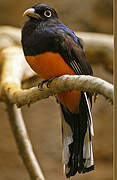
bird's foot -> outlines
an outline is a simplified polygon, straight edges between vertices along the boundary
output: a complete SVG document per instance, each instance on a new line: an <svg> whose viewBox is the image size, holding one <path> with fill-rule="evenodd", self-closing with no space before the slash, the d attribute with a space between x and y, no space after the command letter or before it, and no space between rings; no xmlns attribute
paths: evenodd
<svg viewBox="0 0 117 180"><path fill-rule="evenodd" d="M44 84L48 82L48 80L45 80L41 81L38 85L38 89L41 91L43 91L44 87Z"/></svg>
<svg viewBox="0 0 117 180"><path fill-rule="evenodd" d="M49 78L51 79L41 81L38 85L38 89L41 91L43 91L44 87L43 87L45 84L47 88L49 88L51 83L56 77L52 77L54 78Z"/></svg>

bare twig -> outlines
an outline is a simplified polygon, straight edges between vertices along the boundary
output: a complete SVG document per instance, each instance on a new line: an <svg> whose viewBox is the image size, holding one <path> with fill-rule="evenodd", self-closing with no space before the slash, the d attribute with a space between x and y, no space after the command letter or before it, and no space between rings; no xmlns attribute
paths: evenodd
<svg viewBox="0 0 117 180"><path fill-rule="evenodd" d="M31 88L27 90L22 90L12 83L8 83L4 84L4 89L5 93L9 99L12 103L17 104L18 107L20 107L27 104L30 104L42 99L47 98L52 95L68 90L77 90L88 91L92 93L96 92L95 93L103 95L107 99L108 99L113 102L113 85L99 78L90 76L80 75L73 75L75 76L68 75L64 75L51 82L49 90L48 88L44 88L43 91L39 91L39 90L37 87ZM15 86L15 90L14 88Z"/></svg>
<svg viewBox="0 0 117 180"><path fill-rule="evenodd" d="M103 51L110 56L112 56L113 52L114 44L113 36L112 35L97 33L84 32L75 33L78 35L78 36L82 38L85 44L86 48L86 49L90 49L90 51Z"/></svg>
<svg viewBox="0 0 117 180"><path fill-rule="evenodd" d="M103 65L106 69L107 70L112 73L113 71L113 54L114 44L114 40L112 35L98 33L82 32L78 32L80 33L75 33L79 36L77 37L81 37L84 42L86 51L86 54L91 64L99 64L99 63Z"/></svg>
<svg viewBox="0 0 117 180"><path fill-rule="evenodd" d="M37 161L33 152L32 146L29 139L25 126L22 116L21 110L19 109L17 109L16 105L11 104L9 100L8 99L4 102L6 102L8 114L9 119L12 130L16 141L17 147L18 145L19 152L28 171L30 176L31 180L44 180L44 177Z"/></svg>

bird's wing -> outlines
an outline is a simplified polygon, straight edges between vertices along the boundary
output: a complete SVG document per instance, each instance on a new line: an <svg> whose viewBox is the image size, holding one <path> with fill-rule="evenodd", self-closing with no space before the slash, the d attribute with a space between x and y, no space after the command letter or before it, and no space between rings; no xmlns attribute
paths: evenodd
<svg viewBox="0 0 117 180"><path fill-rule="evenodd" d="M57 39L56 37L58 48L59 53L60 53L68 65L74 70L75 74L82 75L92 75L93 73L90 64L89 65L88 61L85 56L83 45L80 39L76 36L70 32L70 33L65 32L67 31L60 31L60 33L58 29L57 35L58 33ZM77 37L77 42L76 40Z"/></svg>

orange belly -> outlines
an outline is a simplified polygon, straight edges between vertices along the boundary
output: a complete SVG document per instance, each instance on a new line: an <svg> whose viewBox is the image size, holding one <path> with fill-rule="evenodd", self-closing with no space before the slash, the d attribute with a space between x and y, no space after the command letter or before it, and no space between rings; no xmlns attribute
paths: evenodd
<svg viewBox="0 0 117 180"><path fill-rule="evenodd" d="M34 71L38 74L39 74L40 77L44 79L48 79L59 76L67 74L72 75L74 75L75 74L73 70L72 70L58 53L47 52L42 54L34 56L26 56L26 59L29 64ZM58 100L64 105L72 112L74 112L78 111L78 110L80 99L81 94L80 91L66 91L68 92L59 93L56 95Z"/></svg>

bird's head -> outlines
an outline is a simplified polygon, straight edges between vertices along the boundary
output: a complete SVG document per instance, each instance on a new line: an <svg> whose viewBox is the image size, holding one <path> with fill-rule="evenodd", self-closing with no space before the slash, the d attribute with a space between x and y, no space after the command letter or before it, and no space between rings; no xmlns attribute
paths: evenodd
<svg viewBox="0 0 117 180"><path fill-rule="evenodd" d="M30 8L25 11L23 15L24 16L28 16L31 20L32 18L40 21L44 21L50 19L58 18L58 16L55 10L49 6L48 5L37 3L39 4L36 4Z"/></svg>

